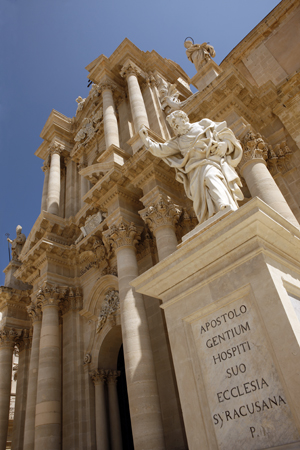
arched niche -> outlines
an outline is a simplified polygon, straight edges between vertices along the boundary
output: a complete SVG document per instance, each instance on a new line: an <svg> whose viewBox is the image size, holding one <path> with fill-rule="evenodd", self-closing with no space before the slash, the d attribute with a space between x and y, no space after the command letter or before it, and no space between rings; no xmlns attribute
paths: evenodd
<svg viewBox="0 0 300 450"><path fill-rule="evenodd" d="M107 332L101 337L100 335L101 343L98 356L98 367L100 368L117 370L117 363L119 351L122 344L122 339L121 324L107 327ZM104 328L99 334L99 335L106 330Z"/></svg>
<svg viewBox="0 0 300 450"><path fill-rule="evenodd" d="M94 287L91 291L87 299L84 299L84 302L82 310L81 309L80 314L90 320L91 319L97 322L98 316L98 312L100 308L106 293L110 288L113 289L118 290L118 278L113 275L105 275L100 278L96 283Z"/></svg>

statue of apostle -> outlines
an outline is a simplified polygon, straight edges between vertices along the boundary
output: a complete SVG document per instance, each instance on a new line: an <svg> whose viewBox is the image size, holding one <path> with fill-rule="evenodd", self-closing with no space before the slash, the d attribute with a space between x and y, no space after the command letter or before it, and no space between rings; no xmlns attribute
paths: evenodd
<svg viewBox="0 0 300 450"><path fill-rule="evenodd" d="M22 233L22 228L19 224L16 229L16 237L13 241L9 238L7 238L7 241L11 243L12 255L12 259L13 261L17 261L19 260L19 256L25 243L26 239L25 235L23 234Z"/></svg>
<svg viewBox="0 0 300 450"><path fill-rule="evenodd" d="M175 168L177 181L183 183L187 197L193 201L193 206L199 222L203 222L227 206L234 210L238 208L238 200L243 200L243 194L240 188L242 184L235 170L242 157L242 147L231 130L227 126L226 122L215 123L207 118L195 123L190 123L187 115L182 111L175 111L167 116L167 120L175 132L176 136L165 143L158 143L149 137L146 127L142 126L139 132L146 148L154 155L161 158L170 166Z"/></svg>
<svg viewBox="0 0 300 450"><path fill-rule="evenodd" d="M199 71L205 62L206 62L216 55L215 51L213 46L212 46L207 43L197 44L193 44L193 42L189 40L185 41L184 45L186 49L186 53L189 60L194 64L197 71Z"/></svg>

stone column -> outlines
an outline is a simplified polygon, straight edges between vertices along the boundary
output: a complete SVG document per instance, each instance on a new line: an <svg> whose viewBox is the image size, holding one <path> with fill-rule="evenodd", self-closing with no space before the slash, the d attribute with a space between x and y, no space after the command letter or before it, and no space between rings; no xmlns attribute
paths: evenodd
<svg viewBox="0 0 300 450"><path fill-rule="evenodd" d="M29 369L28 380L27 399L25 421L24 444L24 450L34 450L35 430L35 415L37 391L37 385L39 361L40 336L41 332L42 314L41 309L32 303L28 308L28 313L32 320L33 328L31 351Z"/></svg>
<svg viewBox="0 0 300 450"><path fill-rule="evenodd" d="M59 211L60 198L61 180L61 174L60 159L61 149L58 145L51 147L51 158L48 188L47 209L50 213L58 215Z"/></svg>
<svg viewBox="0 0 300 450"><path fill-rule="evenodd" d="M81 209L85 204L85 202L83 200L84 195L89 191L89 182L85 177L81 175L80 178L80 191L81 205ZM82 163L78 165L78 170L79 172L86 167L87 167L86 163L82 162Z"/></svg>
<svg viewBox="0 0 300 450"><path fill-rule="evenodd" d="M42 169L44 173L44 182L42 196L41 211L47 211L48 190L49 178L49 170L48 157L46 161L45 161L43 166Z"/></svg>
<svg viewBox="0 0 300 450"><path fill-rule="evenodd" d="M66 175L66 198L65 213L65 217L68 218L71 216L75 216L77 212L76 196L77 192L76 171L77 171L76 162L72 161L70 157L66 158L65 157Z"/></svg>
<svg viewBox="0 0 300 450"><path fill-rule="evenodd" d="M135 449L158 450L165 448L161 414L152 350L143 296L135 291L129 284L139 275L135 251L135 246L138 237L137 230L134 224L128 225L122 221L118 226L114 225L105 233L105 237L114 247L117 257L122 333L127 384L132 428Z"/></svg>
<svg viewBox="0 0 300 450"><path fill-rule="evenodd" d="M117 379L121 372L114 370L108 370L107 373L108 395L109 411L110 424L111 440L111 446L112 450L122 450L122 438L120 418L118 398L117 391Z"/></svg>
<svg viewBox="0 0 300 450"><path fill-rule="evenodd" d="M106 374L105 370L101 369L93 371L90 375L92 379L95 386L95 400L96 430L96 434L97 450L109 450L108 427L107 415L106 408L105 399L104 384L106 380Z"/></svg>
<svg viewBox="0 0 300 450"><path fill-rule="evenodd" d="M121 77L126 78L128 86L130 105L136 133L137 133L143 124L149 128L149 123L145 106L141 90L139 84L137 76L142 72L135 64L128 60L122 68L120 73Z"/></svg>
<svg viewBox="0 0 300 450"><path fill-rule="evenodd" d="M19 359L17 376L16 399L12 438L12 450L23 450L24 438L25 420L26 404L27 398L28 376L30 349L30 342L29 331L28 329L24 329L21 337L17 341L17 345L19 349Z"/></svg>
<svg viewBox="0 0 300 450"><path fill-rule="evenodd" d="M175 230L175 226L182 212L182 208L172 203L171 198L159 195L156 201L151 203L148 207L141 211L139 213L144 221L149 227L155 236L159 259L160 261L175 251L178 244Z"/></svg>
<svg viewBox="0 0 300 450"><path fill-rule="evenodd" d="M113 88L112 84L108 83L99 84L102 92L103 104L103 110L104 130L106 146L106 150L110 145L120 146L118 125L113 97Z"/></svg>
<svg viewBox="0 0 300 450"><path fill-rule="evenodd" d="M299 223L292 212L280 190L266 166L266 161L268 153L268 147L260 136L249 131L243 140L244 148L243 158L239 166L241 175L245 180L252 196L253 197L257 196L272 208L284 217L295 226L299 229Z"/></svg>
<svg viewBox="0 0 300 450"><path fill-rule="evenodd" d="M0 330L0 450L6 450L6 443L8 427L11 387L12 367L12 363L13 351L18 334L13 328L8 329L4 329Z"/></svg>
<svg viewBox="0 0 300 450"><path fill-rule="evenodd" d="M41 290L38 297L43 312L40 343L39 361L35 425L35 449L50 450L57 450L61 448L61 350L60 339L59 316L59 303L63 300L66 290L47 286Z"/></svg>
<svg viewBox="0 0 300 450"><path fill-rule="evenodd" d="M62 400L62 437L63 443L62 450L80 450L83 446L79 437L81 433L82 421L81 422L79 407L81 400L80 378L82 374L82 353L81 330L80 321L81 317L78 311L82 309L82 293L80 289L70 288L68 294L68 300L65 304L62 317L63 324L62 329L62 389L63 393Z"/></svg>

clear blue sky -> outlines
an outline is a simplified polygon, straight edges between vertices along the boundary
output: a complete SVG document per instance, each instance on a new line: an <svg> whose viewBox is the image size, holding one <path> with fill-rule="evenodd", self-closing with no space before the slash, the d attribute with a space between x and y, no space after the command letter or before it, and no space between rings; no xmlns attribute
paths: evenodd
<svg viewBox="0 0 300 450"><path fill-rule="evenodd" d="M6 231L14 238L17 224L22 225L24 234L28 235L40 211L41 198L43 182L42 161L33 155L42 141L39 135L52 109L57 110L70 117L75 116L76 106L75 99L80 95L85 98L88 94L86 66L102 53L109 57L126 36L142 50L156 50L159 54L180 64L191 78L195 73L195 68L187 59L182 41L188 36L193 36L195 43L210 42L216 49L215 61L219 63L279 2L278 0L211 0L169 1L107 0L0 0L0 54L1 62L0 85L1 89L0 112L1 183L0 187L1 203L0 230L0 274L8 263ZM4 273L0 281L0 285L4 285Z"/></svg>

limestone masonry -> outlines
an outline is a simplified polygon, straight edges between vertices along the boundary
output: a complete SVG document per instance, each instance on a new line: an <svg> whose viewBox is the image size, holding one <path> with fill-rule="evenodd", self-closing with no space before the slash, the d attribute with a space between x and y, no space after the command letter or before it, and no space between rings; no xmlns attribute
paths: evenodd
<svg viewBox="0 0 300 450"><path fill-rule="evenodd" d="M27 239L18 224L15 239L11 239L12 260L5 269L5 284L0 289L0 450L227 450L300 449L300 8L300 1L284 0L242 40L218 66L212 59L218 50L206 43L196 44L189 37L182 47L196 72L191 80L179 65L153 51L144 53L126 38L108 59L103 54L86 67L92 84L87 98L74 98L74 118L69 118L53 109L41 133L43 142L34 154L43 160L44 185L41 197L41 211ZM193 95L190 84L198 90Z"/></svg>

